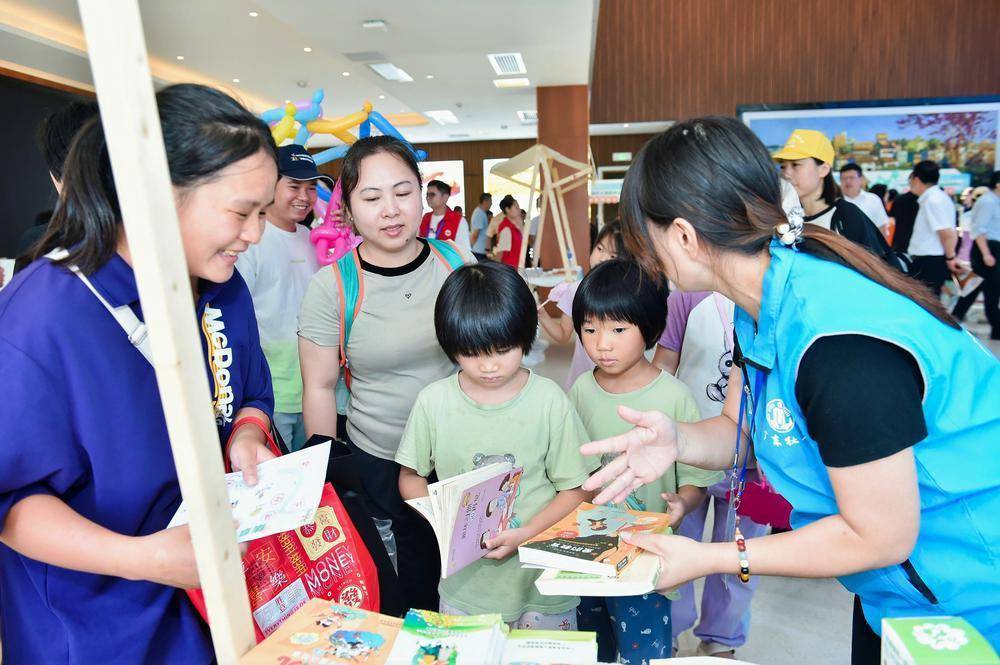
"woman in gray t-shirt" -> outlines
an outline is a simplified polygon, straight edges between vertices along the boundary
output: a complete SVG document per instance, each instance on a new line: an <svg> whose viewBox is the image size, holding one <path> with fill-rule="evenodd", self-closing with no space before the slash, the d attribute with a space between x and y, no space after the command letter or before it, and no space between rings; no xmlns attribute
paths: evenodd
<svg viewBox="0 0 1000 665"><path fill-rule="evenodd" d="M420 389L451 374L455 369L436 341L433 318L435 298L451 269L417 233L422 214L421 180L415 159L405 143L387 136L357 140L346 156L341 177L345 214L363 240L357 250L363 284L363 300L346 345L351 371L351 396L347 411L348 442L356 459L355 468L365 470L360 482L385 539L390 524L397 552L400 585L406 607L438 610L439 561L433 532L424 520L402 502L398 490L398 465L393 461L408 416ZM303 378L303 410L307 436L335 434L337 413L335 391L340 374L340 304L338 283L331 266L321 269L310 282L299 313L299 352Z"/></svg>

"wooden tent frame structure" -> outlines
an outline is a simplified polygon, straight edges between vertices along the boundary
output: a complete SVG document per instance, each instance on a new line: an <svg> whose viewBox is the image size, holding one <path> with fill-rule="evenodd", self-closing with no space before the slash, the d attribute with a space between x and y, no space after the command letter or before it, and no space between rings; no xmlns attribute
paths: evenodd
<svg viewBox="0 0 1000 665"><path fill-rule="evenodd" d="M96 92L129 248L133 258L138 290L151 342L153 362L180 487L190 511L190 531L211 628L216 658L223 665L235 664L255 643L249 601L225 486L223 462L217 445L218 437L212 412L191 292L137 0L78 0Z"/></svg>
<svg viewBox="0 0 1000 665"><path fill-rule="evenodd" d="M528 215L527 220L531 220L531 210L538 191L542 200L540 212L541 219L535 243L540 248L544 236L546 212L550 210L567 280L575 279L578 265L573 248L572 232L566 209L564 194L586 184L594 172L592 165L573 160L542 144L538 144L491 168L491 173L516 184L529 188L530 194ZM518 267L524 268L526 259L528 222L522 230L525 240L521 245ZM522 181L518 176L530 168L532 173L529 182ZM560 176L560 168L569 174Z"/></svg>

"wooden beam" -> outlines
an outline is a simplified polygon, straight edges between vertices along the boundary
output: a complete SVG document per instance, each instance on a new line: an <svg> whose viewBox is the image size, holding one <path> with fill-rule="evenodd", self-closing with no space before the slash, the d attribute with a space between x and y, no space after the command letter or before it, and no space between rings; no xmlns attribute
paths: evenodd
<svg viewBox="0 0 1000 665"><path fill-rule="evenodd" d="M227 496L220 446L212 411L191 291L180 234L137 0L78 0L115 182L143 310L151 341L153 362L181 490L190 511L190 528L201 583L209 613L216 657L221 664L235 663L254 643L249 604ZM110 621L129 621L127 616L104 618Z"/></svg>

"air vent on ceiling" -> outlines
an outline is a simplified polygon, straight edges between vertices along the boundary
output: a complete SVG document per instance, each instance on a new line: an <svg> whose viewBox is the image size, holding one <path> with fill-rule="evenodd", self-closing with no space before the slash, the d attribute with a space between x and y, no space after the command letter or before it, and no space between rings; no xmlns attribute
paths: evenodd
<svg viewBox="0 0 1000 665"><path fill-rule="evenodd" d="M385 54L380 52L371 51L369 52L361 52L343 53L342 55L352 62L383 62L388 60L388 58Z"/></svg>
<svg viewBox="0 0 1000 665"><path fill-rule="evenodd" d="M522 124L538 124L538 114L537 110L518 110L517 114Z"/></svg>
<svg viewBox="0 0 1000 665"><path fill-rule="evenodd" d="M388 62L379 62L375 63L368 63L369 67L385 79L390 81L401 82L413 82L412 77L404 70Z"/></svg>
<svg viewBox="0 0 1000 665"><path fill-rule="evenodd" d="M501 54L489 54L488 58L497 75L503 75L526 74L526 70L522 55L519 53L503 53Z"/></svg>
<svg viewBox="0 0 1000 665"><path fill-rule="evenodd" d="M455 133L453 134L448 134L449 138L456 138L454 139L463 138L469 138L471 134L465 133Z"/></svg>

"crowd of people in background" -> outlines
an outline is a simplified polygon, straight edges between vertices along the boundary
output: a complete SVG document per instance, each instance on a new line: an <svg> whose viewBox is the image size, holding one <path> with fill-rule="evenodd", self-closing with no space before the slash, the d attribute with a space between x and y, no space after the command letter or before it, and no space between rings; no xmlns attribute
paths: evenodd
<svg viewBox="0 0 1000 665"><path fill-rule="evenodd" d="M1000 427L988 404L966 423L943 422L951 404L983 399L936 377L959 366L983 386L1000 384L1000 373L943 310L944 286L977 275L952 312L960 321L981 292L992 339L1000 339L1000 171L983 187L961 193L961 215L932 160L915 164L905 193L866 184L862 167L844 163L835 181L835 148L819 131L798 130L771 156L743 124L719 117L687 121L652 139L637 157L623 189L621 218L598 228L584 278L536 296L517 270L531 264L537 227L513 196L481 195L469 218L446 205L452 189L439 179L424 184L411 149L392 136L367 137L351 146L341 167L342 217L363 242L335 264L321 268L307 229L320 181L333 185L302 145L275 147L266 126L227 95L198 86L171 86L157 94L197 315L225 319L225 342L206 332L206 360L221 443L232 467L250 476L270 455L262 444L272 425L290 451L315 434L342 438L365 472L359 480L407 606L464 614L499 612L512 627L595 630L602 660L638 663L673 655L678 634L693 628L702 654L731 659L746 641L756 577L734 548L726 564L708 554L733 545L727 526L737 479L744 413L777 441L757 454L776 477L773 488L751 463L748 482L789 494L796 530L743 517L737 533L751 543L752 566L763 574L840 577L856 596L855 662L870 662L881 615L939 604L931 589L949 590L940 513L922 521L920 495L939 482L965 502L969 493L996 496L983 467L957 486L948 446L972 455L976 428ZM41 143L60 202L54 217L26 233L16 276L0 302L0 367L18 388L0 409L0 439L27 443L6 447L0 472L5 648L30 660L54 640L75 656L113 655L127 641L140 661L150 648L186 661L205 660L211 652L203 626L171 588L197 585L190 542L165 526L180 497L151 367L104 308L141 312L97 108L80 103L45 119ZM663 584L681 588L678 601L658 594L608 599L540 595L514 555L518 546L596 495L632 509L666 512L680 539L642 541L669 564ZM487 558L442 581L436 536L405 500L426 495L429 483L508 457L525 469L513 527L486 542ZM563 387L523 366L540 328L554 343L576 345ZM86 614L119 600L148 608L127 637L74 629ZM979 603L991 593L985 559L961 574L983 588L973 594L939 596L942 605L970 614L994 640L1000 628ZM969 539L995 532L995 520L944 501L940 511L960 523ZM170 564L155 571L122 568L103 553L147 554L152 543ZM878 480L857 469L871 463L893 479L896 497L878 493ZM67 554L42 532L78 532L76 551ZM211 361L221 342L234 353L224 381ZM930 583L900 594L913 560ZM110 426L97 416L110 402L132 406ZM59 567L67 600L52 600L50 565ZM855 311L837 305L840 287L859 301ZM990 540L962 541L976 559ZM767 416L745 402L768 395ZM691 581L707 576L700 602ZM837 420L847 411L858 422L847 428ZM779 308L794 302L800 319Z"/></svg>

